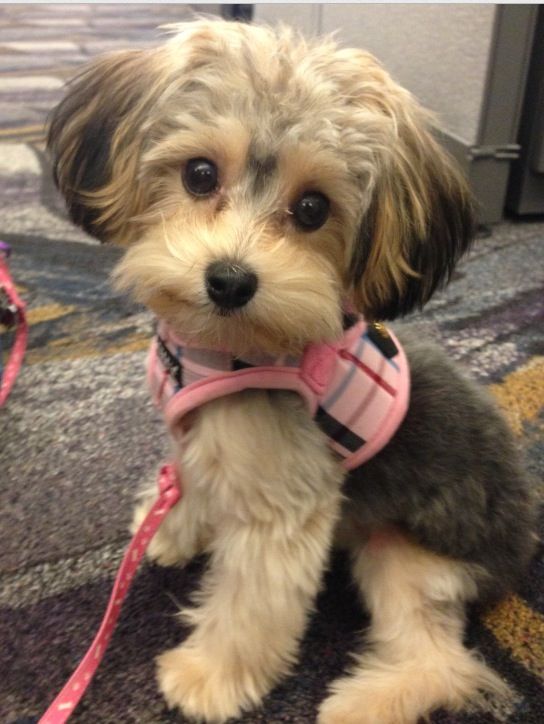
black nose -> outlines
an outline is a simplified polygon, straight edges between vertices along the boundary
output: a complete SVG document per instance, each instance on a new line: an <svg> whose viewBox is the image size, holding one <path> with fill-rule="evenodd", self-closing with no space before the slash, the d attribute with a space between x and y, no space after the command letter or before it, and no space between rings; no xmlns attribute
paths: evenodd
<svg viewBox="0 0 544 724"><path fill-rule="evenodd" d="M206 289L209 297L221 309L229 310L244 306L254 295L257 288L257 276L247 269L237 264L226 261L218 261L211 264L206 271Z"/></svg>

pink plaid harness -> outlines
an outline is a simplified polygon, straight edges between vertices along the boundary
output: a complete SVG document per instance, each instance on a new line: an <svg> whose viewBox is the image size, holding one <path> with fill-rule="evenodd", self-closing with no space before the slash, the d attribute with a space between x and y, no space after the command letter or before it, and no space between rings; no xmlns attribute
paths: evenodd
<svg viewBox="0 0 544 724"><path fill-rule="evenodd" d="M254 354L237 359L227 352L199 348L188 345L174 335L164 322L159 322L158 333L152 344L148 361L148 380L154 401L162 411L169 429L173 429L188 412L213 399L245 389L271 389L295 391L302 396L317 424L328 436L330 446L341 457L343 466L349 470L356 468L381 450L393 436L405 415L409 398L409 368L405 354L396 337L381 324L367 324L362 318L346 316L346 328L342 338L335 344L310 344L300 358L287 356L277 358Z"/></svg>

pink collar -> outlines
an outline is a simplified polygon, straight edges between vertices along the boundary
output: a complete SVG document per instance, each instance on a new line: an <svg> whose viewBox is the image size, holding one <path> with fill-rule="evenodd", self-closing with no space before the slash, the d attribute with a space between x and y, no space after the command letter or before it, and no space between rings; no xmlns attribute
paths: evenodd
<svg viewBox="0 0 544 724"><path fill-rule="evenodd" d="M150 351L147 377L154 401L162 411L169 429L173 429L188 412L216 398L246 389L279 389L296 391L306 401L310 413L328 437L330 446L342 459L344 468L350 470L362 464L386 445L398 428L406 413L409 397L410 377L407 359L397 338L381 324L368 324L360 317L354 317L341 338L335 344L310 344L299 358L287 356L275 358L264 355L249 355L240 360L227 353L187 345L161 321Z"/></svg>

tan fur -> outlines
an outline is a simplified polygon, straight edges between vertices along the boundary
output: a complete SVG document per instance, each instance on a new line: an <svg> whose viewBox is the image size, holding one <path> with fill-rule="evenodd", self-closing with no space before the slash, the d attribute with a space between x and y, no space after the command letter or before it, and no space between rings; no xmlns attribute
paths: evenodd
<svg viewBox="0 0 544 724"><path fill-rule="evenodd" d="M255 350L276 354L300 352L308 343L338 339L344 310L352 305L370 317L400 314L428 297L457 253L454 248L441 251L440 222L449 235L448 209L467 211L466 187L430 134L430 119L408 92L397 86L370 54L339 48L333 40L308 41L293 31L202 20L170 28L174 36L157 49L117 53L95 62L77 79L53 118L49 138L57 179L75 221L100 239L128 246L113 275L118 288L130 291L190 343L227 349L236 355ZM162 565L184 564L199 551L210 553L210 565L192 607L182 613L194 628L187 641L158 658L158 683L169 705L197 719L218 723L256 704L290 670L327 561L339 515L343 472L299 399L286 393L245 392L204 405L174 437L174 457L182 473L184 497L171 511L150 546L149 555ZM481 688L494 688L496 681L461 644L461 603L475 591L470 570L429 555L400 540L377 552L364 545L369 535L343 522L344 542L357 549L355 574L373 615L372 652L362 656L352 676L337 683L321 711L322 723L407 724L441 704L457 708ZM230 315L219 315L206 290L205 272L210 263L226 259L249 268L258 278L258 291L247 305ZM210 197L196 198L185 190L181 177L188 160L203 157L217 164L220 186ZM321 192L330 200L330 216L318 231L302 231L293 220L293 207L303 192ZM147 491L135 514L136 526L151 505L154 492Z"/></svg>
<svg viewBox="0 0 544 724"><path fill-rule="evenodd" d="M158 681L169 705L181 707L186 714L219 722L258 702L291 667L328 558L333 530L339 514L342 472L327 452L320 433L315 430L300 400L279 392L272 403L267 393L249 391L208 404L184 438L182 451L178 452L185 495L169 515L152 546L150 554L162 563L184 562L200 549L211 553L210 565L193 607L182 613L195 629L181 646L158 657ZM278 458L275 451L292 446L290 455ZM152 500L152 494L136 515L140 519ZM247 440L259 440L258 450L248 446ZM292 445L295 435L302 444Z"/></svg>
<svg viewBox="0 0 544 724"><path fill-rule="evenodd" d="M370 537L367 543L357 546L354 551L354 575L372 618L364 653L358 656L350 675L333 683L330 697L321 705L318 724L414 724L440 706L456 711L475 704L484 694L502 698L508 695L508 688L475 653L467 650L463 644L464 622L464 604L477 596L477 580L482 574L477 567L441 558L411 543L392 529Z"/></svg>

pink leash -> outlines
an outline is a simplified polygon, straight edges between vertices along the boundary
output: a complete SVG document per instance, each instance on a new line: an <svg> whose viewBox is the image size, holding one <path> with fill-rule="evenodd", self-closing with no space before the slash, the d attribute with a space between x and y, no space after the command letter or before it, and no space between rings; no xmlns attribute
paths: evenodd
<svg viewBox="0 0 544 724"><path fill-rule="evenodd" d="M82 697L102 659L111 637L121 609L122 604L127 594L139 564L148 545L167 513L181 497L181 488L177 472L172 464L166 464L161 468L158 479L159 492L158 497L129 544L117 574L107 608L99 629L88 651L68 681L40 720L38 724L60 724L67 721Z"/></svg>
<svg viewBox="0 0 544 724"><path fill-rule="evenodd" d="M60 724L67 721L85 692L101 661L110 640L122 606L140 562L150 541L168 512L181 497L181 487L177 473L172 464L166 464L161 468L158 479L159 495L131 541L120 566L103 620L90 648L68 681L40 720L38 724ZM11 247L0 241L0 291L4 295L6 303L0 305L0 322L8 327L17 324L14 345L2 374L0 385L0 407L4 404L12 388L21 366L27 344L28 328L25 312L25 305L19 297L6 265Z"/></svg>
<svg viewBox="0 0 544 724"><path fill-rule="evenodd" d="M10 246L0 241L0 292L3 291L8 305L3 307L0 297L0 323L4 323L8 326L17 324L17 330L15 334L15 341L7 363L1 375L0 386L0 408L4 404L13 386L21 367L27 344L28 328L25 312L25 305L18 295L8 270L7 261L10 251Z"/></svg>

